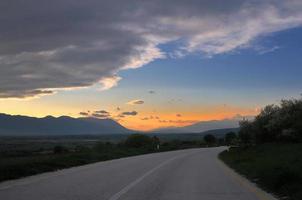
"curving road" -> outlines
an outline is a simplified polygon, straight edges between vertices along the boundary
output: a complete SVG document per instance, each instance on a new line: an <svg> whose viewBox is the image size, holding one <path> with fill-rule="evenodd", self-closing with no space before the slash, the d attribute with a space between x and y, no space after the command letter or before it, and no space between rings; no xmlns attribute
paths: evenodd
<svg viewBox="0 0 302 200"><path fill-rule="evenodd" d="M0 199L7 200L119 200L223 200L268 200L273 199L273 197L261 191L247 181L236 174L217 159L217 154L226 148L221 147L219 148L213 148L193 149L151 154L120 159L92 164L40 175L30 177L14 181L10 181L0 184Z"/></svg>

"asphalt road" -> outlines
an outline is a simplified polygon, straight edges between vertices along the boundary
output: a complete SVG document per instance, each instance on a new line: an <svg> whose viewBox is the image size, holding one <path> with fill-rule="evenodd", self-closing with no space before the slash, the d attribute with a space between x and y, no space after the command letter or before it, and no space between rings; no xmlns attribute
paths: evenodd
<svg viewBox="0 0 302 200"><path fill-rule="evenodd" d="M0 200L119 200L223 200L268 200L273 198L269 195L256 188L255 186L239 176L220 162L217 158L218 153L226 148L212 148L194 149L144 155L102 162L39 175L13 181L4 182L0 184Z"/></svg>

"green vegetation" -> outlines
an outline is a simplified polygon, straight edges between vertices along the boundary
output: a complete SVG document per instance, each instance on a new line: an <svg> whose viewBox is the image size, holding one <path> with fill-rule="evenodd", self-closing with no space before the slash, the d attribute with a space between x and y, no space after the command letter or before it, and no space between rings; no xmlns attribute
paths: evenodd
<svg viewBox="0 0 302 200"><path fill-rule="evenodd" d="M255 120L251 122L245 120L240 123L240 127L239 136L242 143L246 145L257 144L272 142L302 142L302 98L298 99L282 100L280 105L269 105L264 108L258 116L256 116Z"/></svg>
<svg viewBox="0 0 302 200"><path fill-rule="evenodd" d="M225 141L226 145L233 145L237 143L237 138L238 138L235 132L228 132L230 133L226 133L225 137Z"/></svg>
<svg viewBox="0 0 302 200"><path fill-rule="evenodd" d="M232 148L228 151L223 152L220 156L221 159L231 167L251 180L266 190L274 193L282 197L287 197L287 199L296 200L301 200L302 198L302 144L264 144L255 146L243 148Z"/></svg>
<svg viewBox="0 0 302 200"><path fill-rule="evenodd" d="M231 167L268 191L278 195L284 199L295 200L302 200L302 110L302 99L293 99L291 100L282 100L280 105L269 105L264 108L254 121L249 121L245 120L240 123L240 128L238 136L233 137L231 134L227 134L225 139L226 143L234 146L220 154L220 158Z"/></svg>
<svg viewBox="0 0 302 200"><path fill-rule="evenodd" d="M215 145L217 141L216 137L210 134L208 134L204 136L204 141L207 143L205 144L211 145Z"/></svg>
<svg viewBox="0 0 302 200"><path fill-rule="evenodd" d="M171 140L166 140L160 141L159 137L139 134L133 134L121 140L114 142L103 140L94 139L66 138L55 139L51 138L27 138L19 139L21 138L0 139L0 181L19 178L44 172L51 171L101 161L137 155L142 154L181 149L203 147L207 145L201 140L189 141Z"/></svg>

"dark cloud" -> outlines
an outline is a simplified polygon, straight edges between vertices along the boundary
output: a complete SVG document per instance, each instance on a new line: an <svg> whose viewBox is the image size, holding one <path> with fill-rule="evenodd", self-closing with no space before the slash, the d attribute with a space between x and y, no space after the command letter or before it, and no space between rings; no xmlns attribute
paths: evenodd
<svg viewBox="0 0 302 200"><path fill-rule="evenodd" d="M191 124L199 122L198 120L158 120L158 122L163 123L173 123L184 124L193 123Z"/></svg>
<svg viewBox="0 0 302 200"><path fill-rule="evenodd" d="M100 110L98 111L94 111L94 113L101 114L105 114L109 115L110 113L104 110Z"/></svg>
<svg viewBox="0 0 302 200"><path fill-rule="evenodd" d="M119 118L124 118L126 116L122 114L120 114L116 117Z"/></svg>
<svg viewBox="0 0 302 200"><path fill-rule="evenodd" d="M153 90L148 91L149 94L153 94L157 93Z"/></svg>
<svg viewBox="0 0 302 200"><path fill-rule="evenodd" d="M54 91L48 90L29 90L22 92L15 90L13 90L5 92L1 92L1 89L0 92L0 98L12 98L10 97L19 98L23 98L34 97L38 96L49 95L55 93ZM1 74L0 73L0 77L1 79ZM1 80L0 81L1 83Z"/></svg>
<svg viewBox="0 0 302 200"><path fill-rule="evenodd" d="M136 111L133 111L129 112L123 112L122 115L125 116L134 116L138 114L138 112Z"/></svg>
<svg viewBox="0 0 302 200"><path fill-rule="evenodd" d="M180 114L176 114L176 117L182 117L182 115Z"/></svg>
<svg viewBox="0 0 302 200"><path fill-rule="evenodd" d="M87 112L80 112L79 114L82 116L89 116L89 113Z"/></svg>
<svg viewBox="0 0 302 200"><path fill-rule="evenodd" d="M108 118L110 117L110 113L104 110L96 110L98 111L89 112L91 111L83 112L78 113L83 116L91 117L100 118Z"/></svg>
<svg viewBox="0 0 302 200"><path fill-rule="evenodd" d="M104 114L93 113L91 116L97 118L108 118L109 116L110 115Z"/></svg>
<svg viewBox="0 0 302 200"><path fill-rule="evenodd" d="M104 110L96 110L98 111L94 111L91 115L92 117L103 118L109 118L110 117L110 113Z"/></svg>
<svg viewBox="0 0 302 200"><path fill-rule="evenodd" d="M20 98L51 94L55 91L65 89L86 87L95 84L101 84L103 89L107 89L116 85L120 78L117 73L121 70L140 67L156 59L164 58L166 54L157 46L175 41L183 41L167 54L178 57L197 52L208 56L228 52L238 48L248 47L257 37L302 25L302 2L298 0L281 1L273 0L230 0L226 2L222 0L168 0L164 1L156 0L149 1L129 0L94 0L80 1L58 0L47 1L28 0L24 1L0 1L1 22L0 31L0 98L6 98L13 97Z"/></svg>
<svg viewBox="0 0 302 200"><path fill-rule="evenodd" d="M157 116L149 115L151 116L147 117L141 118L141 120L151 120L158 119L156 120L161 119Z"/></svg>

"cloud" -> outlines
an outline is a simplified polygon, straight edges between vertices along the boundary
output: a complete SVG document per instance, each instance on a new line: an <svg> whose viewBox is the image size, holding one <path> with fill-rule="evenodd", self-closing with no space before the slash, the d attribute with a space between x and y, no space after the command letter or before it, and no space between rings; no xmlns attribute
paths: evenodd
<svg viewBox="0 0 302 200"><path fill-rule="evenodd" d="M104 110L96 110L98 111L94 111L91 115L92 117L101 118L109 118L110 117L110 113Z"/></svg>
<svg viewBox="0 0 302 200"><path fill-rule="evenodd" d="M89 113L87 112L80 112L79 114L82 116L89 116Z"/></svg>
<svg viewBox="0 0 302 200"><path fill-rule="evenodd" d="M151 120L158 119L156 120L161 119L157 116L149 115L151 116L147 117L141 118L141 120Z"/></svg>
<svg viewBox="0 0 302 200"><path fill-rule="evenodd" d="M104 77L104 78L100 80L100 82L102 85L101 90L107 90L113 87L117 86L118 83L121 79L121 77L114 75L110 77Z"/></svg>
<svg viewBox="0 0 302 200"><path fill-rule="evenodd" d="M104 110L100 110L98 111L94 111L94 113L103 114L108 114L109 116L110 113Z"/></svg>
<svg viewBox="0 0 302 200"><path fill-rule="evenodd" d="M274 46L269 48L261 46L257 47L259 46L256 46L255 49L260 55L267 54L267 53L271 53L279 49L281 48L278 46Z"/></svg>
<svg viewBox="0 0 302 200"><path fill-rule="evenodd" d="M115 117L120 118L124 118L126 116L122 114L120 114Z"/></svg>
<svg viewBox="0 0 302 200"><path fill-rule="evenodd" d="M120 115L127 116L134 116L138 114L138 112L136 111L133 111L129 112L124 112Z"/></svg>
<svg viewBox="0 0 302 200"><path fill-rule="evenodd" d="M49 90L30 90L22 92L17 91L13 90L12 91L2 92L0 90L0 98L16 98L23 99L28 98L37 97L41 96L54 94L56 92ZM0 76L1 78L1 74Z"/></svg>
<svg viewBox="0 0 302 200"><path fill-rule="evenodd" d="M182 117L182 115L180 114L176 114L176 117Z"/></svg>
<svg viewBox="0 0 302 200"><path fill-rule="evenodd" d="M101 84L100 89L104 90L116 86L120 78L117 73L121 70L137 68L158 59L162 59L169 55L180 57L193 53L209 57L243 48L252 47L257 38L269 35L275 32L297 27L302 25L302 2L298 0L281 1L277 0L230 0L226 2L219 0L168 0L164 1L154 0L150 1L128 0L121 1L93 0L82 2L63 0L54 0L50 2L27 0L26 3L1 1L0 6L1 17L0 38L0 98L21 98L52 94L57 90L82 88ZM174 43L175 48L168 52L162 52L160 45Z"/></svg>
<svg viewBox="0 0 302 200"><path fill-rule="evenodd" d="M132 100L128 102L127 103L127 104L132 105L139 105L144 104L144 101L139 99L137 100Z"/></svg>
<svg viewBox="0 0 302 200"><path fill-rule="evenodd" d="M149 94L153 94L157 93L153 90L148 91Z"/></svg>
<svg viewBox="0 0 302 200"><path fill-rule="evenodd" d="M93 113L91 116L97 118L108 118L109 116L110 115L104 114Z"/></svg>
<svg viewBox="0 0 302 200"><path fill-rule="evenodd" d="M83 116L89 117L102 118L108 118L110 117L110 113L104 110L96 110L98 111L89 112L91 111L83 112L78 113Z"/></svg>
<svg viewBox="0 0 302 200"><path fill-rule="evenodd" d="M186 124L191 123L191 124L199 122L198 120L158 120L158 122L163 123L173 123L182 124Z"/></svg>

